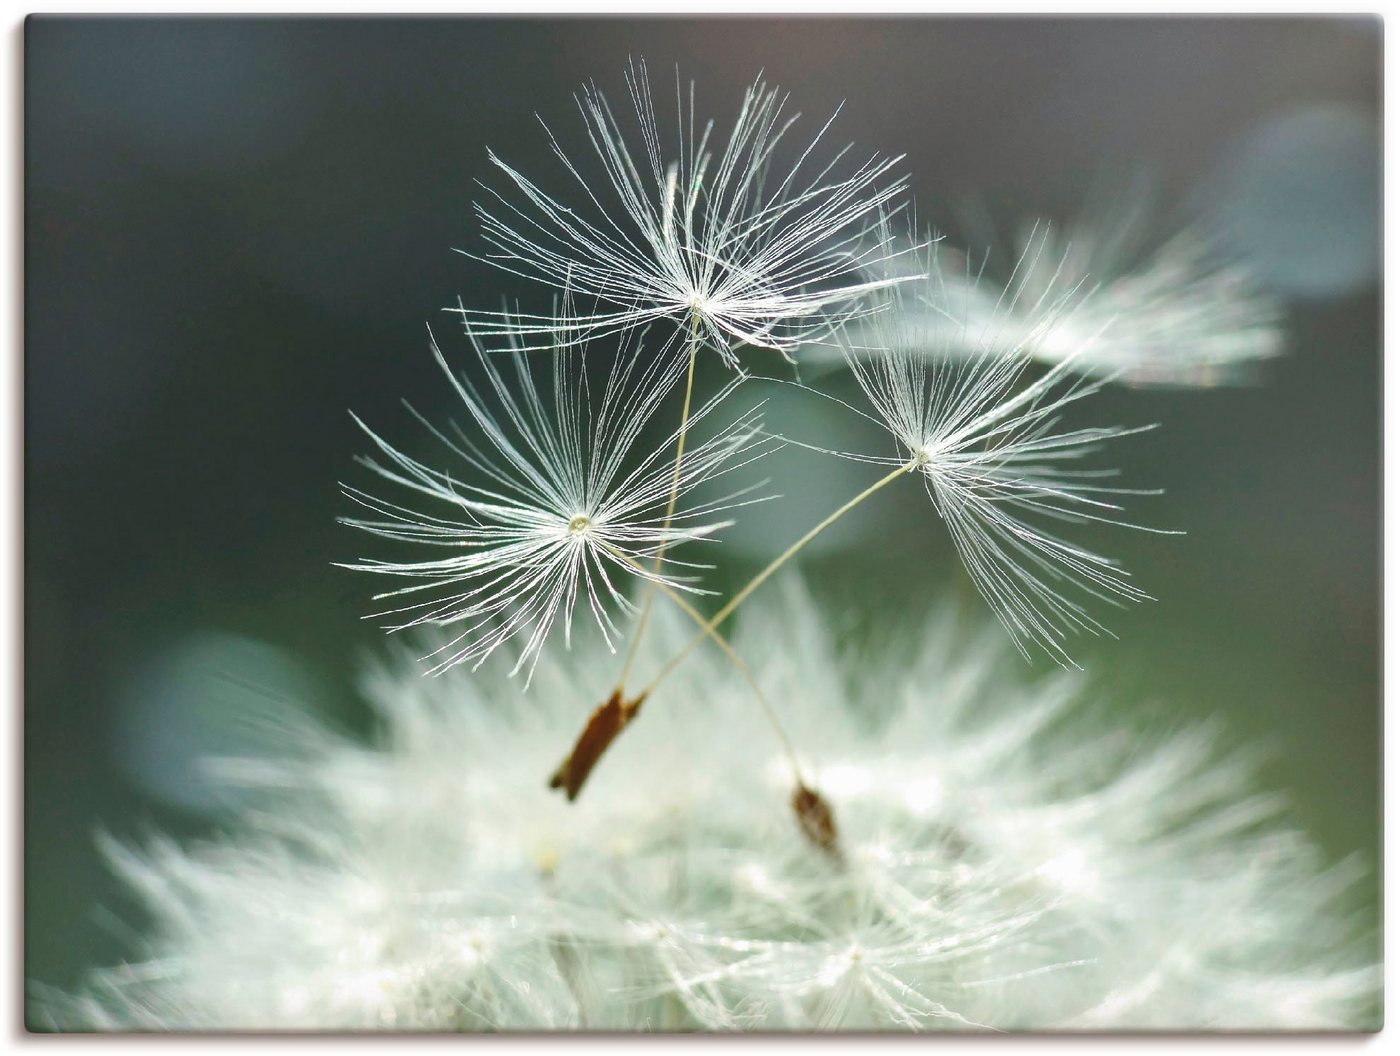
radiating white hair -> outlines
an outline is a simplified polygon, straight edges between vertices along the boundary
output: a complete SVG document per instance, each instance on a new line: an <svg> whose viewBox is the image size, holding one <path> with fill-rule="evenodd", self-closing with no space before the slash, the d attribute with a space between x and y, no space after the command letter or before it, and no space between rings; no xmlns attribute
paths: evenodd
<svg viewBox="0 0 1400 1056"><path fill-rule="evenodd" d="M879 213L901 197L905 180L892 174L900 159L873 157L850 165L848 147L826 151L827 122L782 174L778 147L798 117L784 114L787 97L758 79L746 92L729 138L717 154L712 142L713 123L696 117L693 86L684 100L677 73L675 129L661 130L644 63L629 64L627 86L640 128L641 148L634 149L603 93L590 83L577 100L601 174L572 159L550 133L553 150L577 187L573 205L556 199L493 153L489 156L518 194L496 192L475 207L490 250L477 258L593 304L576 322L587 331L606 334L658 319L698 323L710 347L735 366L734 344L746 344L787 353L829 331L835 322L871 310L866 294L901 281L898 272L871 277L871 270L888 271L902 250L876 237ZM551 333L551 316L501 313L461 307L454 310L486 336L506 332L528 338Z"/></svg>
<svg viewBox="0 0 1400 1056"><path fill-rule="evenodd" d="M1040 361L1039 348L1079 313L1092 310L1093 295L1049 286L1030 292L1015 278L995 311L964 314L967 306L945 290L936 244L930 242L916 256L930 277L892 290L888 310L839 330L835 344L859 385L870 409L844 404L890 434L897 446L893 455L841 451L829 453L885 467L905 466L923 485L978 590L1024 654L1036 646L1063 665L1074 666L1067 642L1074 633L1108 631L1088 603L1120 604L1150 599L1118 562L1071 538L1070 529L1096 522L1140 528L1125 519L1119 502L1124 496L1154 492L1113 486L1114 468L1081 463L1107 443L1152 426L1068 426L1063 419L1074 404L1098 392L1110 379L1097 371L1081 371L1075 350L1053 358L1047 369Z"/></svg>
<svg viewBox="0 0 1400 1056"><path fill-rule="evenodd" d="M344 493L374 516L341 520L387 540L448 552L444 558L402 560L363 559L347 567L409 582L376 597L393 600L393 607L370 617L388 617L393 631L429 624L451 626L455 633L433 652L436 672L460 663L479 664L509 640L523 640L512 672L532 669L559 613L567 630L576 600L584 598L610 649L617 632L611 610L629 612L633 608L619 582L642 578L695 593L695 562L678 559L670 548L680 542L707 538L728 524L724 514L747 501L740 492L697 504L684 501L697 486L753 461L774 444L758 430L760 408L751 408L690 447L679 464L673 466L674 428L656 445L645 441L647 430L679 378L685 362L675 354L676 338L644 352L640 333L586 343L573 341L573 316L565 312L555 324L552 352L524 352L517 345L492 353L471 333L474 368L485 380L451 369L435 341L431 349L468 419L443 429L419 419L438 443L439 461L411 457L360 423L380 454L360 463L397 490L393 500L347 485ZM739 383L736 378L692 414L691 426L703 425ZM609 361L605 383L590 389L584 358ZM681 506L670 510L673 487Z"/></svg>
<svg viewBox="0 0 1400 1056"><path fill-rule="evenodd" d="M185 850L169 840L108 850L155 920L142 958L95 974L80 994L47 1002L60 1026L118 1030L875 1029L1350 1029L1376 1025L1379 973L1346 912L1358 865L1323 866L1308 840L1282 823L1280 798L1253 792L1247 758L1216 759L1209 727L1155 737L1122 727L1122 706L1098 711L1073 671L1030 684L1007 680L1000 635L969 634L944 611L920 634L872 652L841 646L793 580L765 606L746 614L738 636L800 741L811 775L840 818L839 858L805 843L784 804L791 773L740 682L716 656L697 657L654 698L581 802L567 805L543 786L563 729L578 718L615 673L593 652L546 657L525 706L503 679L456 670L423 680L407 656L376 669L365 685L383 724L373 747L306 726L294 733L286 759L224 761L224 778L262 787L264 798L230 834ZM649 661L660 660L690 628L675 624L653 637Z"/></svg>
<svg viewBox="0 0 1400 1056"><path fill-rule="evenodd" d="M899 269L878 261L870 272L871 279L918 271L933 281L899 302L910 352L938 359L976 357L986 350L977 338L989 328L1025 341L1033 358L1052 366L1072 359L1072 370L1087 376L1133 386L1206 387L1244 382L1257 376L1259 365L1284 351L1283 307L1266 291L1253 271L1198 219L1186 220L1156 240L1153 201L1144 191L1108 197L1060 226L1041 220L1023 221L1011 246L1010 265L997 263L999 247L974 243L960 249L944 239L940 252L914 260L908 254L917 243L907 235L884 241ZM1059 314L1048 327L1040 306L1069 298L1081 302L1076 311ZM994 227L985 222L964 225L996 243ZM830 349L812 348L802 358L819 362L832 359Z"/></svg>

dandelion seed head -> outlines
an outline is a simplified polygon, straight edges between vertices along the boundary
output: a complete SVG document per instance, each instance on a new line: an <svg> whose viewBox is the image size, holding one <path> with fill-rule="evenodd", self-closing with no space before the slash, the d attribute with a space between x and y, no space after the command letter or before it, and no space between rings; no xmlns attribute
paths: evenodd
<svg viewBox="0 0 1400 1056"><path fill-rule="evenodd" d="M154 921L144 950L50 1005L59 1022L103 1029L807 1029L1325 1029L1370 1024L1380 979L1350 909L1357 863L1326 867L1310 842L1283 822L1278 799L1253 793L1249 759L1219 756L1210 728L1121 738L1122 702L1095 703L1078 673L1010 679L1004 640L940 613L919 630L908 617L876 647L844 643L794 580L744 616L736 638L750 647L756 675L803 736L804 763L840 818L844 857L839 863L804 841L768 775L772 736L719 655L698 655L656 694L584 798L570 806L542 786L570 720L615 673L605 654L581 651L546 655L524 706L500 672L456 670L424 680L407 652L373 670L365 686L383 727L371 745L303 727L281 769L262 768L258 805L212 841L182 849L161 838L138 850L108 840L110 858L147 905ZM691 630L661 610L641 664L660 664Z"/></svg>

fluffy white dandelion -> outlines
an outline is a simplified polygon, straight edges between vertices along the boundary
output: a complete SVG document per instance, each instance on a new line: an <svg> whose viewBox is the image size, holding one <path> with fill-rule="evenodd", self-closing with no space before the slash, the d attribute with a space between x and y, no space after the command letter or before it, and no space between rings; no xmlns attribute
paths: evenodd
<svg viewBox="0 0 1400 1056"><path fill-rule="evenodd" d="M739 491L717 500L685 505L683 500L696 486L748 463L772 446L758 431L758 410L741 414L673 462L674 431L653 447L643 442L647 427L678 380L683 364L671 343L649 356L640 347L640 333L616 344L605 383L592 389L583 360L609 353L574 341L567 316L557 324L553 355L512 350L490 353L471 335L481 382L450 368L434 340L432 350L469 419L444 431L419 418L440 446L443 462L433 463L405 454L362 424L381 457L360 459L363 465L401 491L396 501L345 485L345 493L375 516L342 521L388 540L447 549L445 558L405 560L365 559L343 566L411 582L376 596L395 603L372 618L389 617L392 631L429 624L452 625L459 630L433 653L436 672L460 663L479 664L510 639L523 640L512 672L531 668L560 614L567 639L577 598L583 596L610 649L618 631L613 611L632 609L619 582L637 577L696 592L694 563L676 559L670 547L682 541L705 539L730 522L715 518L748 500ZM692 426L712 415L738 381L732 381L691 416ZM671 510L673 495L683 503Z"/></svg>
<svg viewBox="0 0 1400 1056"><path fill-rule="evenodd" d="M1280 798L1253 792L1247 758L1216 759L1209 728L1154 737L1121 727L1122 705L1090 704L1082 678L1069 671L1030 685L1008 680L1000 635L970 634L945 612L907 640L882 633L877 653L842 645L793 584L771 606L746 612L739 639L802 737L810 771L842 821L839 859L804 841L783 805L790 769L731 668L714 653L698 656L655 699L649 720L615 748L619 764L599 771L593 796L568 806L539 781L582 694L608 686L614 672L599 652L548 655L526 703L488 672L420 679L408 655L374 672L365 686L383 726L373 747L301 724L287 736L287 759L224 760L222 777L261 789L262 798L226 836L185 849L163 839L137 850L109 844L115 863L153 915L145 946L129 963L95 973L80 994L46 1002L55 1026L108 1030L267 1029L1036 1030L1375 1028L1380 974L1354 916L1359 863L1325 867L1307 838L1285 825ZM666 612L645 659L654 664L689 631Z"/></svg>
<svg viewBox="0 0 1400 1056"><path fill-rule="evenodd" d="M1063 664L1073 664L1064 646L1070 633L1106 631L1084 604L1090 597L1116 604L1149 599L1117 562L1061 536L1060 526L1100 522L1125 525L1116 497L1143 492L1104 485L1114 470L1076 468L1077 461L1110 440L1141 431L1143 427L1065 427L1060 419L1070 405L1098 391L1107 379L1079 372L1077 354L1058 355L1049 369L1030 377L1041 343L1064 329L1089 301L1069 291L1052 298L1048 290L1034 297L1025 311L1034 324L1006 316L966 319L959 340L978 351L968 355L925 355L924 348L949 341L943 333L955 308L945 306L939 324L930 327L919 311L909 311L907 300L931 298L940 287L936 277L924 287L901 288L894 293L894 307L839 339L847 361L876 415L859 412L892 434L900 448L895 457L845 456L917 472L979 590L1025 654L1032 643ZM1019 306L1023 291L1014 288L1009 299ZM936 257L928 255L936 276Z"/></svg>
<svg viewBox="0 0 1400 1056"><path fill-rule="evenodd" d="M1283 351L1282 312L1277 300L1261 290L1248 266L1233 257L1199 225L1188 225L1155 248L1146 248L1147 200L1138 196L1122 204L1080 217L1062 229L1040 222L1025 225L1020 232L1018 260L1008 282L984 261L975 267L967 253L946 252L926 262L939 270L936 284L902 300L900 307L913 324L905 330L913 351L940 358L977 356L986 350L976 337L988 328L1022 338L1036 359L1051 365L1072 359L1074 371L1131 385L1205 387L1248 380L1259 363ZM1062 313L1048 326L1038 305L1091 293L1077 311Z"/></svg>
<svg viewBox="0 0 1400 1056"><path fill-rule="evenodd" d="M693 85L685 99L677 78L674 140L659 124L645 65L629 65L627 84L640 132L640 149L633 144L598 87L589 84L577 99L602 173L589 176L549 134L556 155L578 187L574 204L555 198L492 152L491 159L508 178L520 198L493 191L495 201L475 206L491 250L478 259L593 302L594 310L576 321L584 330L605 334L664 317L696 329L732 366L738 363L731 346L744 343L787 353L829 331L835 321L871 310L866 294L900 281L898 275L869 278L869 269L888 266L898 251L882 238L872 239L879 215L904 189L903 179L891 175L900 158L849 162L850 146L827 152L824 142L830 119L784 172L778 160L779 146L797 118L783 114L788 97L757 80L746 92L729 138L719 149L712 139L713 124L696 118ZM549 316L512 316L455 308L483 333L551 334Z"/></svg>

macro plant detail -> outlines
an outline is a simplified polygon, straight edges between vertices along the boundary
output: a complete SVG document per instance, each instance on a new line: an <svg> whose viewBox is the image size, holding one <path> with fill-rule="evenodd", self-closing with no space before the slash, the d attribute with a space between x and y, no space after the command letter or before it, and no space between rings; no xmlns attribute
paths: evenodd
<svg viewBox="0 0 1400 1056"><path fill-rule="evenodd" d="M686 102L676 74L676 157L667 158L645 63L631 65L626 78L646 161L638 161L608 101L593 85L577 101L616 208L612 212L551 134L555 153L599 215L594 223L555 200L493 153L491 159L526 200L517 206L497 191L492 204L476 206L485 239L494 249L480 259L601 306L571 320L570 332L606 336L663 318L688 335L684 395L676 438L674 479L663 530L669 530L685 455L698 353L703 342L731 368L739 367L738 346L777 350L787 357L802 344L828 336L840 323L874 310L866 295L897 284L913 276L870 277L871 269L891 267L906 250L891 247L886 210L904 191L904 180L890 175L900 159L870 158L839 175L851 147L827 153L822 142L832 122L825 123L781 179L771 176L776 150L798 118L784 116L785 97L758 79L746 92L727 142L716 158L710 147L714 122L696 120L693 85ZM628 697L626 683L649 618L667 542L662 542L617 686L586 724L572 753L555 773L555 782L572 799L609 743L635 716L650 690ZM547 335L558 348L560 333L553 317L478 311L456 308L469 332L524 343ZM795 797L800 818L823 818L819 799L800 782ZM699 633L719 640L712 625Z"/></svg>
<svg viewBox="0 0 1400 1056"><path fill-rule="evenodd" d="M820 128L780 180L774 173L777 151L799 118L783 114L787 98L758 79L746 92L726 143L719 150L713 122L696 116L693 84L685 98L677 71L674 139L661 129L645 64L631 65L626 78L642 148L636 151L602 91L590 84L577 100L602 177L592 180L549 134L555 153L574 183L580 209L556 200L491 152L490 157L524 200L517 204L497 190L476 207L489 252L471 255L503 269L596 302L597 308L576 321L590 332L609 333L661 318L695 328L730 368L739 364L734 345L749 345L788 354L831 330L834 322L869 310L862 296L899 280L868 276L899 254L884 242L871 240L883 210L902 194L905 180L892 174L900 159L871 158L847 167L850 146L829 152L823 142L835 117ZM455 312L484 335L551 335L554 318L457 308Z"/></svg>
<svg viewBox="0 0 1400 1056"><path fill-rule="evenodd" d="M663 353L645 363L627 337L615 350L606 382L595 396L582 370L584 356L609 353L570 343L571 319L561 317L548 370L516 348L494 357L472 341L485 389L451 368L434 341L433 354L470 420L447 431L423 423L452 458L463 479L402 453L361 424L385 461L362 460L366 467L406 496L435 500L429 513L346 486L346 495L382 519L346 518L346 523L381 537L464 552L431 561L389 562L367 559L346 567L419 581L379 596L406 601L383 614L395 618L394 631L431 623L466 627L435 651L437 669L468 662L478 665L511 637L525 638L514 669L532 669L558 613L568 635L574 603L582 595L609 645L618 632L610 610L633 607L614 580L637 577L691 592L692 569L663 555L669 543L707 538L725 525L719 518L742 499L675 509L696 484L740 467L772 443L756 431L754 415L740 416L674 461L668 456L676 437L645 454L635 451L644 425L678 382L680 361ZM707 419L727 394L723 391L691 416L692 424Z"/></svg>
<svg viewBox="0 0 1400 1056"><path fill-rule="evenodd" d="M845 453L845 457L896 467L884 481L894 480L900 470L919 476L975 584L1024 654L1029 641L1063 664L1074 664L1063 643L1071 632L1103 632L1103 625L1071 594L1072 588L1102 602L1149 601L1118 564L1039 526L1047 522L1072 525L1095 521L1136 528L1121 519L1120 496L1152 493L1101 484L1117 472L1106 468L1075 468L1078 461L1111 441L1152 427L1096 427L1065 429L1059 423L1067 407L1098 392L1112 377L1080 372L1078 355L1071 350L1031 379L1026 376L1048 336L1063 331L1086 302L1074 287L1049 300L1053 281L1028 294L1022 272L1035 272L1046 246L1032 239L996 315L984 313L955 325L947 320L932 334L925 314L945 288L936 252L925 254L926 284L895 289L892 307L855 335L842 334L846 363L875 414L859 411L889 432L901 449L893 459ZM1092 348L1096 334L1085 332L1085 342Z"/></svg>
<svg viewBox="0 0 1400 1056"><path fill-rule="evenodd" d="M545 430L544 401L528 368L516 370L520 395L510 396L489 364L493 338L521 363L531 354L561 356L622 334L614 363L647 360L641 377L657 379L626 413L602 460L615 473L679 373L685 378L667 489L656 448L644 455L643 520L629 531L647 533L645 546L621 550L580 501L536 503L514 545L437 561L361 562L354 567L454 586L475 578L472 588L412 605L417 617L396 626L469 624L438 651L437 672L462 660L480 661L511 635L530 631L515 670L538 656L558 610L568 618L582 590L611 650L618 630L604 609L605 598L625 610L631 607L597 562L645 581L619 675L548 780L572 802L610 747L664 681L709 639L742 671L746 664L718 629L757 589L831 524L905 474L920 478L980 592L1024 653L1032 642L1062 664L1073 664L1065 643L1070 633L1104 629L1076 593L1095 601L1140 601L1149 598L1113 560L1083 548L1044 524L1124 523L1112 498L1134 492L1099 483L1112 469L1080 469L1074 462L1132 428L1058 428L1063 410L1108 383L1101 356L1086 373L1075 368L1107 329L1131 333L1131 309L1140 308L1162 330L1159 298L1137 303L1118 294L1108 314L1097 314L1066 250L1058 264L1045 264L1049 229L1028 243L994 311L967 311L967 297L950 298L935 233L896 233L894 214L905 211L902 180L881 183L895 162L871 160L843 180L831 175L851 148L820 154L829 121L774 187L775 151L795 119L782 119L784 98L758 81L745 93L730 137L715 163L709 149L713 123L696 120L693 87L688 106L676 75L676 155L660 130L645 64L633 64L625 77L643 145L639 162L604 95L591 85L577 102L607 178L594 188L551 135L557 156L599 215L597 224L583 219L491 154L527 201L507 209L503 195L477 210L491 263L553 287L565 306L562 316L455 309L520 441L537 460L587 461ZM719 523L686 532L695 515L676 508L685 491L721 467L703 455L735 446L713 441L687 454L688 432L748 377L741 370L695 415L691 410L702 346L736 368L743 345L779 350L789 359L804 346L836 344L883 426L904 450L895 460L833 452L894 467L801 535L707 618L685 601L680 607L698 626L692 638L637 691L630 687L658 589L700 589L664 575L671 547L700 537L721 542ZM793 759L792 809L803 832L828 852L839 848L837 819L797 766L793 735L750 677L751 693ZM501 444L502 430L457 381L458 391L504 458L522 466L517 450ZM426 520L405 531L385 523L350 522L403 541L441 536L443 526ZM450 477L393 454L418 482L435 481L446 501L461 504ZM556 368L552 400L561 419L577 413ZM956 343L924 321L930 311L962 334ZM660 325L656 349L634 335L643 324ZM480 547L480 537L458 529L447 545ZM613 310L570 310L580 296ZM757 437L760 420L746 415L740 427ZM570 431L572 448L585 447L589 432ZM1031 362L1049 358L1049 369L1028 378ZM1062 349L1066 334L1079 335L1083 348ZM372 464L381 477L413 483ZM1072 325L1084 313L1094 329ZM1054 337L1053 356L1038 350Z"/></svg>
<svg viewBox="0 0 1400 1056"><path fill-rule="evenodd" d="M524 698L499 664L425 679L403 645L365 674L364 691L382 718L379 741L369 746L289 712L283 759L222 759L217 775L256 794L247 822L228 837L184 850L168 839L107 851L156 920L142 959L98 973L82 994L53 1001L54 1014L86 1029L459 1030L969 1030L1334 1029L1358 1022L1376 989L1378 970L1350 952L1346 894L1359 877L1355 862L1325 867L1309 840L1280 821L1280 798L1250 792L1252 759L1214 751L1215 729L1190 727L1143 742L1100 721L1101 700L1079 671L1022 681L1004 634L944 607L865 648L846 645L796 579L782 582L739 616L758 680L773 697L790 701L815 782L842 818L842 857L817 852L778 809L790 773L733 667L716 650L697 655L675 675L673 697L621 742L588 795L571 804L550 794L539 779L578 708L579 685L605 684L614 673L603 651L546 652ZM678 610L661 609L643 661L658 663L690 633Z"/></svg>
<svg viewBox="0 0 1400 1056"><path fill-rule="evenodd" d="M1060 290L1092 289L1083 310L1066 317L1064 327L1053 329L1036 342L1036 357L1048 363L1072 357L1079 372L1145 386L1196 387L1230 383L1248 378L1259 363L1281 352L1280 308L1273 298L1255 290L1249 269L1222 249L1197 225L1189 225L1148 251L1133 247L1145 223L1131 214L1118 220L1111 215L1073 221L1060 233L1040 230L1032 223L1023 235L1024 244L1046 241L1024 279L1022 302ZM981 303L967 308L968 315L990 313L996 285L985 278L967 288L964 295Z"/></svg>
<svg viewBox="0 0 1400 1056"><path fill-rule="evenodd" d="M892 347L938 360L981 357L990 332L1006 345L1023 344L1032 360L1051 366L1069 359L1074 373L1139 387L1192 388L1244 383L1258 375L1257 367L1283 350L1282 310L1276 298L1259 289L1249 267L1198 219L1180 220L1166 240L1154 239L1153 196L1145 189L1122 191L1102 205L1096 200L1058 229L1038 218L1023 221L1011 239L985 220L954 214L955 226L977 234L963 249L944 241L928 248L920 270L930 278L925 288L902 291L901 325L893 330L877 319L870 324L884 332L873 335L853 320L844 343L809 346L803 357L818 363L840 360L847 354ZM890 240L888 245L907 254L919 251L912 237ZM872 277L893 275L888 264L871 268Z"/></svg>
<svg viewBox="0 0 1400 1056"><path fill-rule="evenodd" d="M98 973L82 994L53 997L54 1014L101 1029L643 1029L662 1030L1339 1028L1368 1015L1378 984L1344 917L1353 865L1326 867L1310 841L1284 824L1280 799L1252 792L1252 760L1220 754L1205 727L1139 744L1104 722L1100 688L1076 668L1075 636L1108 633L1106 609L1152 599L1119 562L1082 537L1103 527L1172 535L1122 508L1154 490L1122 485L1103 455L1153 424L1078 424L1112 384L1193 387L1238 380L1282 347L1279 308L1196 227L1136 254L1120 227L1028 228L1009 273L995 279L935 231L919 229L899 159L832 145L834 118L799 136L786 94L755 79L729 126L706 119L677 73L674 124L661 117L645 64L633 63L621 112L591 83L577 97L588 149L571 155L546 127L568 194L488 153L504 188L487 186L475 209L484 248L463 251L550 294L551 310L452 308L463 343L429 342L459 422L413 412L424 451L358 422L373 449L343 493L359 510L341 519L373 553L341 566L391 584L373 598L394 650L364 680L383 738L366 747L289 713L284 758L220 761L221 778L258 796L242 829L201 847L106 848L156 918L147 961ZM930 604L930 615L886 614L880 648L847 643L794 567L815 538L886 488L916 484L930 500L900 545L951 544L982 608ZM755 503L781 502L785 482L742 479L785 445L868 467L870 477L728 593L706 578L725 557L725 531ZM848 450L822 436L773 431L745 396L769 383L843 409L882 435L882 452Z"/></svg>

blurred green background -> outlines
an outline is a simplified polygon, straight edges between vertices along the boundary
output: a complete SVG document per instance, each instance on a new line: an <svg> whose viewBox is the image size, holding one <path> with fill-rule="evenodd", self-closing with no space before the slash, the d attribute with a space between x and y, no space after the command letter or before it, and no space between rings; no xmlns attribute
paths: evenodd
<svg viewBox="0 0 1400 1056"><path fill-rule="evenodd" d="M26 23L25 204L25 975L61 987L134 951L135 912L94 848L98 830L128 837L159 829L188 837L219 828L236 804L201 780L196 759L213 751L262 751L255 716L282 706L307 706L352 729L367 724L355 671L383 640L361 617L373 584L330 565L371 549L333 518L350 511L337 486L365 444L346 412L351 407L396 442L418 435L399 398L438 418L452 407L427 353L423 325L459 296L488 307L505 294L541 295L450 250L479 246L470 207L491 146L527 174L558 178L535 113L572 138L581 131L570 93L590 78L621 103L627 57L644 56L663 85L677 63L722 127L760 68L815 122L846 101L834 135L869 152L905 153L922 219L948 224L973 199L1010 230L1028 216L1063 221L1093 202L1095 188L1147 174L1168 210L1197 210L1243 234L1241 247L1286 306L1287 351L1254 386L1203 391L1116 390L1095 401L1093 421L1164 424L1115 452L1129 484L1167 489L1133 507L1140 522L1187 530L1179 539L1124 533L1105 543L1161 601L1109 616L1119 640L1082 640L1077 654L1123 722L1158 729L1219 715L1226 746L1263 745L1265 775L1332 859L1357 852L1379 872L1379 19L1065 19L115 20L33 17ZM956 575L949 545L918 489L890 489L807 559L834 596L925 606L945 594ZM747 515L724 574L733 582L850 490L859 468L794 454L778 489L792 497ZM1374 921L1378 879L1358 896Z"/></svg>

